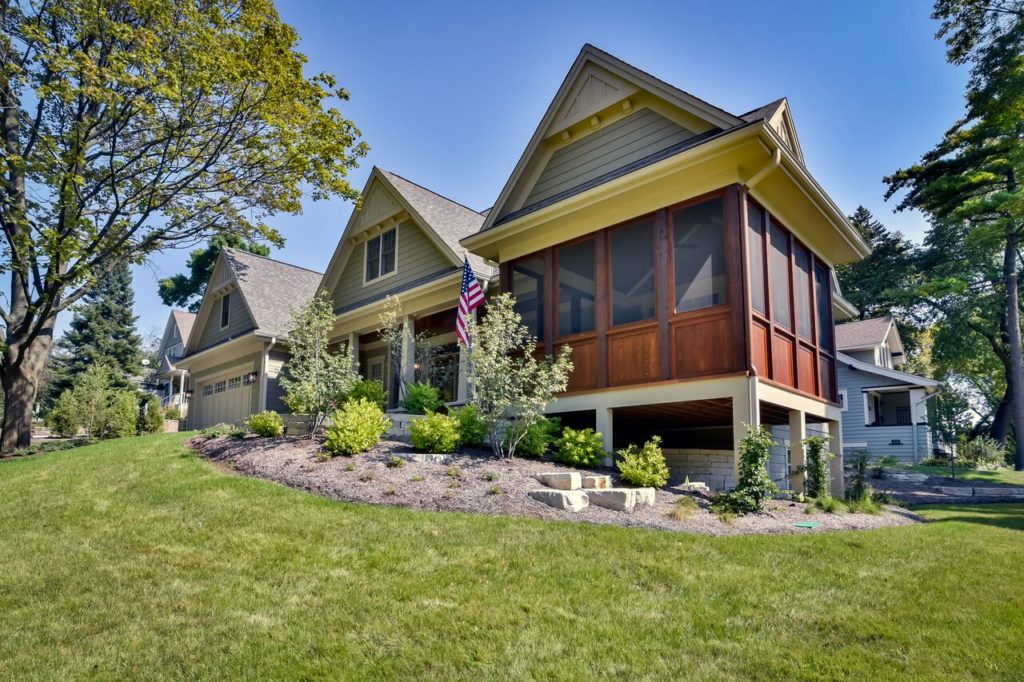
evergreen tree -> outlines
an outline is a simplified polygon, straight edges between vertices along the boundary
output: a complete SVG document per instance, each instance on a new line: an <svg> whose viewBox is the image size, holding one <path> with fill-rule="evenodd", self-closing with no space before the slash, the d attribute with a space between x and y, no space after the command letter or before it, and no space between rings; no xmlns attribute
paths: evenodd
<svg viewBox="0 0 1024 682"><path fill-rule="evenodd" d="M208 243L205 248L193 250L190 254L187 264L188 272L177 274L159 281L159 295L164 304L171 307L182 307L194 313L198 312L205 290L220 251L224 248L234 248L262 256L270 256L270 247L260 242L246 239L234 234L225 233L214 236ZM277 246L282 243L278 239Z"/></svg>
<svg viewBox="0 0 1024 682"><path fill-rule="evenodd" d="M836 272L841 285L843 296L859 309L861 320L891 314L900 318L896 312L903 300L902 292L913 278L915 251L913 244L900 233L890 231L866 208L860 205L849 219L872 248L872 252L867 258L855 263L837 267Z"/></svg>
<svg viewBox="0 0 1024 682"><path fill-rule="evenodd" d="M966 91L967 113L920 162L885 179L889 185L888 196L905 191L899 207L920 209L931 218L934 226L962 229L962 243L987 256L979 260L1000 266L995 287L971 268L943 284L972 296L972 288L980 286L999 301L1001 312L998 324L1008 352L1008 392L1014 397L1011 412L1016 435L1024 434L1024 350L1022 346L1018 278L1021 243L1024 239L1024 118L1024 1L1020 0L937 0L933 16L942 22L938 36L946 38L950 63L971 65L971 77ZM1016 438L1015 468L1024 471L1024 436Z"/></svg>
<svg viewBox="0 0 1024 682"><path fill-rule="evenodd" d="M77 307L69 329L58 343L60 353L54 390L57 395L73 384L77 377L90 367L102 364L111 368L113 379L117 385L128 386L128 376L136 375L142 372L141 340L134 327L137 317L133 315L134 297L131 274L127 264L119 264L83 298L83 303Z"/></svg>

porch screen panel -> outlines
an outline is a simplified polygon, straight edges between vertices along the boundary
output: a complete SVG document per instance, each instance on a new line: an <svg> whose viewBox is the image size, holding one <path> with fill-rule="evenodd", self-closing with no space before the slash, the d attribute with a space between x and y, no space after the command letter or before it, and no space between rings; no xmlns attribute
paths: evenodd
<svg viewBox="0 0 1024 682"><path fill-rule="evenodd" d="M723 225L723 199L717 198L712 200L680 209L672 214L675 279L676 312L685 312L724 304L726 297L726 278Z"/></svg>
<svg viewBox="0 0 1024 682"><path fill-rule="evenodd" d="M833 351L833 338L834 330L831 323L830 310L832 304L831 297L831 281L827 269L816 262L814 266L815 294L817 307L818 343L822 350L829 352Z"/></svg>
<svg viewBox="0 0 1024 682"><path fill-rule="evenodd" d="M790 297L789 254L789 241L788 234L771 221L770 229L769 275L770 273L773 319L777 324L787 329L792 330L792 315Z"/></svg>
<svg viewBox="0 0 1024 682"><path fill-rule="evenodd" d="M520 315L524 324L538 340L543 340L544 300L544 277L545 265L543 257L537 256L523 259L512 264L512 293L516 300L514 308Z"/></svg>
<svg viewBox="0 0 1024 682"><path fill-rule="evenodd" d="M593 238L558 248L557 256L558 269L557 274L558 285L557 294L557 336L566 336L595 331L595 308L596 290L595 243Z"/></svg>
<svg viewBox="0 0 1024 682"><path fill-rule="evenodd" d="M762 210L751 203L748 207L748 240L751 287L751 301L753 309L762 315L767 315L766 302L766 295L764 275L764 237L763 233L764 223Z"/></svg>
<svg viewBox="0 0 1024 682"><path fill-rule="evenodd" d="M612 324L617 326L655 318L654 245L654 219L647 218L628 226L614 229L610 234L611 268L611 310Z"/></svg>
<svg viewBox="0 0 1024 682"><path fill-rule="evenodd" d="M812 340L811 284L811 260L809 250L795 243L794 255L795 267L794 277L795 299L797 315L797 327L799 335L808 340Z"/></svg>

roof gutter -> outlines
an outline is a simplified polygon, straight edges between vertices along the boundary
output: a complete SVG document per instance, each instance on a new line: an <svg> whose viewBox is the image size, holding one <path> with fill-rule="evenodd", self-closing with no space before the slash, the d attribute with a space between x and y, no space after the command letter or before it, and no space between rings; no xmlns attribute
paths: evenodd
<svg viewBox="0 0 1024 682"><path fill-rule="evenodd" d="M277 343L277 337L275 336L270 338L270 342L266 347L262 355L260 375L259 404L262 412L267 409L266 401L267 397L267 370L269 362L269 355L271 351Z"/></svg>
<svg viewBox="0 0 1024 682"><path fill-rule="evenodd" d="M745 182L748 189L752 188L759 183L773 171L778 168L781 162L782 154L780 147L776 147L773 151L770 161L762 168Z"/></svg>

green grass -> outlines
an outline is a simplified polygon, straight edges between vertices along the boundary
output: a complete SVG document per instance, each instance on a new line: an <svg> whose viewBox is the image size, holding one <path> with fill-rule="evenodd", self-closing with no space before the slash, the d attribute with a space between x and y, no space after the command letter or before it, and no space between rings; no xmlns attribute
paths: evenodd
<svg viewBox="0 0 1024 682"><path fill-rule="evenodd" d="M165 434L0 463L0 672L4 679L538 678L549 679L1019 679L1024 673L1024 506L954 507L927 510L932 524L866 532L777 537L710 538L667 532L342 504L272 484L222 472L184 449L182 434Z"/></svg>
<svg viewBox="0 0 1024 682"><path fill-rule="evenodd" d="M1024 471L1016 471L1006 468L992 471L986 470L966 470L957 468L956 479L962 480L976 481L980 483L1009 484L1008 485L1024 486ZM939 476L950 477L950 467L912 465L905 468L909 470Z"/></svg>

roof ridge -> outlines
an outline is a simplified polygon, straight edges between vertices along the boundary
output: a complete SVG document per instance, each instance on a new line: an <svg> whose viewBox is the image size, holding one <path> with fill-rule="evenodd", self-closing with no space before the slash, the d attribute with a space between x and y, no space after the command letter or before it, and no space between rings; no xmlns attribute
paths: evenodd
<svg viewBox="0 0 1024 682"><path fill-rule="evenodd" d="M253 253L245 250L232 247L223 247L221 251L230 251L236 253L240 253L274 263L298 269L304 270L313 274L322 276L324 273L314 270L310 268L281 260L272 258Z"/></svg>
<svg viewBox="0 0 1024 682"><path fill-rule="evenodd" d="M787 99L787 96L783 96L762 105L754 108L738 116L740 118L744 118L760 110L765 109L780 104Z"/></svg>
<svg viewBox="0 0 1024 682"><path fill-rule="evenodd" d="M378 167L382 173L396 177L436 196L450 203L458 206L477 215L483 216L480 212L458 201L444 195L402 175L386 169Z"/></svg>

